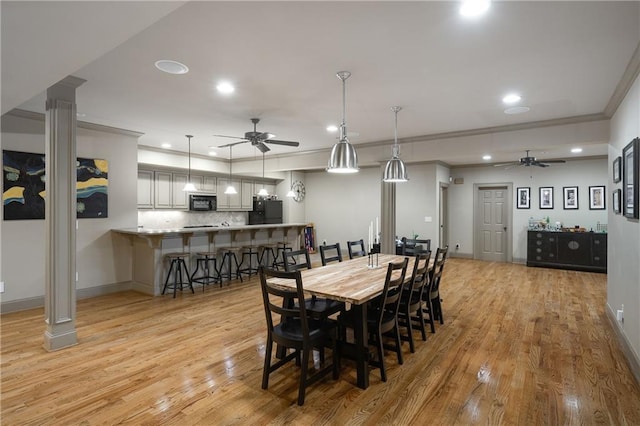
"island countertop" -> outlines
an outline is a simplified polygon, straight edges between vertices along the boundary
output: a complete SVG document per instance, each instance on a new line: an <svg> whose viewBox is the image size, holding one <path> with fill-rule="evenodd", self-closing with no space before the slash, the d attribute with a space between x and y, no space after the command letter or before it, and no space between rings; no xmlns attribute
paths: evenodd
<svg viewBox="0 0 640 426"><path fill-rule="evenodd" d="M308 226L308 223L285 223L281 224L268 224L250 225L228 226L210 226L179 228L126 228L112 229L112 231L117 233L141 236L179 235L198 233L211 233L236 231L237 232L248 231L271 230L286 228L302 228Z"/></svg>

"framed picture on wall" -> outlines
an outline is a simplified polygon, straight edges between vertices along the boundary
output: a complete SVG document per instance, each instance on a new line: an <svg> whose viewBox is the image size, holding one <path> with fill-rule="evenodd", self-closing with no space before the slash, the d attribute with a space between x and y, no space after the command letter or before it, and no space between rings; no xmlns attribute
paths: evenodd
<svg viewBox="0 0 640 426"><path fill-rule="evenodd" d="M563 207L566 211L566 209L579 209L578 200L578 186L572 186L570 187L563 187Z"/></svg>
<svg viewBox="0 0 640 426"><path fill-rule="evenodd" d="M518 187L517 190L517 208L520 209L529 209L530 207L530 187Z"/></svg>
<svg viewBox="0 0 640 426"><path fill-rule="evenodd" d="M622 210L625 217L635 219L639 219L638 202L638 190L639 160L640 138L635 138L623 149L622 162L622 179L623 183L622 194Z"/></svg>
<svg viewBox="0 0 640 426"><path fill-rule="evenodd" d="M605 186L589 186L589 206L590 210L601 210L605 209Z"/></svg>
<svg viewBox="0 0 640 426"><path fill-rule="evenodd" d="M619 156L614 160L613 165L613 182L616 183L620 182L621 178L621 157Z"/></svg>
<svg viewBox="0 0 640 426"><path fill-rule="evenodd" d="M621 189L618 188L613 191L613 210L615 214L620 214L621 212Z"/></svg>
<svg viewBox="0 0 640 426"><path fill-rule="evenodd" d="M539 187L539 209L554 209L553 202L553 187Z"/></svg>

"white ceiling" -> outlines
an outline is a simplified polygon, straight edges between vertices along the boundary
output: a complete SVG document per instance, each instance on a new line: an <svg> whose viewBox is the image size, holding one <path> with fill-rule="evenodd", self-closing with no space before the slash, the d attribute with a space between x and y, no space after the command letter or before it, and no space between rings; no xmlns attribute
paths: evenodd
<svg viewBox="0 0 640 426"><path fill-rule="evenodd" d="M269 155L325 149L336 143L336 135L326 132L326 125L340 123L342 111L342 86L335 73L343 69L353 72L347 81L346 120L352 143L358 145L394 139L392 105L404 107L397 117L399 139L573 117L602 117L640 43L640 1L494 2L487 15L477 20L464 20L458 13L459 2L2 2L2 113L14 108L44 112L44 89L69 74L88 80L77 90L79 120L145 133L138 141L141 146L157 147L169 141L177 151L187 151L186 134L193 134L192 152L205 155L210 147L228 143L230 139L214 138L214 134L241 136L252 129L251 117L261 118L258 130L275 133L279 139L300 141L300 148L273 146ZM560 141L547 140L530 147L539 158L567 157L569 148ZM517 115L505 115L501 97L512 90L520 93L529 112ZM174 59L187 65L191 71L184 75L168 75L153 67L158 59ZM434 159L454 164L482 162L479 158L435 152L428 158L404 158L407 162ZM515 160L525 153L487 144L486 150L497 161ZM221 78L234 82L237 91L229 97L218 94L214 87ZM256 149L245 143L234 149L233 158L256 156ZM585 147L584 155L605 155L607 140ZM220 158L228 158L228 149L217 149Z"/></svg>

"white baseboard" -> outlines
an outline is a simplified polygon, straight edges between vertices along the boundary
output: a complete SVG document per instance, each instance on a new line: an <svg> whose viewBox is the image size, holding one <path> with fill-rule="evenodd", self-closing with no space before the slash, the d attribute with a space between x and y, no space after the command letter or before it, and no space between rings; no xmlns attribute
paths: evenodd
<svg viewBox="0 0 640 426"><path fill-rule="evenodd" d="M621 328L616 318L616 315L612 308L607 303L605 310L611 326L615 332L618 341L624 354L632 373L635 378L637 383L640 384L640 358L633 348L624 332Z"/></svg>
<svg viewBox="0 0 640 426"><path fill-rule="evenodd" d="M130 290L134 289L132 283L133 282L122 282L87 288L79 289L76 290L76 299L84 299L112 293ZM1 303L0 306L0 313L7 313L43 307L44 305L44 296L37 296L35 297L15 300Z"/></svg>

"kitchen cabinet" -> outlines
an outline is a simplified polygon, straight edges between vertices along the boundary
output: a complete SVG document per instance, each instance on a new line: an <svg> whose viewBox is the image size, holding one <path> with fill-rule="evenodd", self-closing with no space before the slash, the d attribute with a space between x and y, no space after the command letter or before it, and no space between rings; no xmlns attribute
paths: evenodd
<svg viewBox="0 0 640 426"><path fill-rule="evenodd" d="M154 175L153 171L147 170L138 170L137 193L137 204L138 208L143 209L150 209L154 207Z"/></svg>
<svg viewBox="0 0 640 426"><path fill-rule="evenodd" d="M252 211L253 209L253 198L254 194L253 192L254 182L247 180L242 180L241 183L242 192L241 195L241 204L240 208L243 210Z"/></svg>
<svg viewBox="0 0 640 426"><path fill-rule="evenodd" d="M191 174L191 180L194 184L197 190L196 193L201 193L215 195L217 192L217 178L214 176L207 176L195 175Z"/></svg>
<svg viewBox="0 0 640 426"><path fill-rule="evenodd" d="M221 177L217 179L217 211L251 211L253 208L253 181L249 180L239 180L233 179L231 184L237 189L237 194L227 195L229 194L223 194L229 184L229 179Z"/></svg>
<svg viewBox="0 0 640 426"><path fill-rule="evenodd" d="M275 184L259 181L255 181L253 187L253 196L257 196L258 192L263 188L266 189L269 195L274 195L276 190L276 186Z"/></svg>
<svg viewBox="0 0 640 426"><path fill-rule="evenodd" d="M160 209L188 209L188 198L187 194L183 189L187 181L187 174L161 171L154 171L154 207Z"/></svg>
<svg viewBox="0 0 640 426"><path fill-rule="evenodd" d="M587 232L583 233L567 232L528 231L527 256L527 266L538 266L599 272L606 272L607 264L607 234Z"/></svg>

